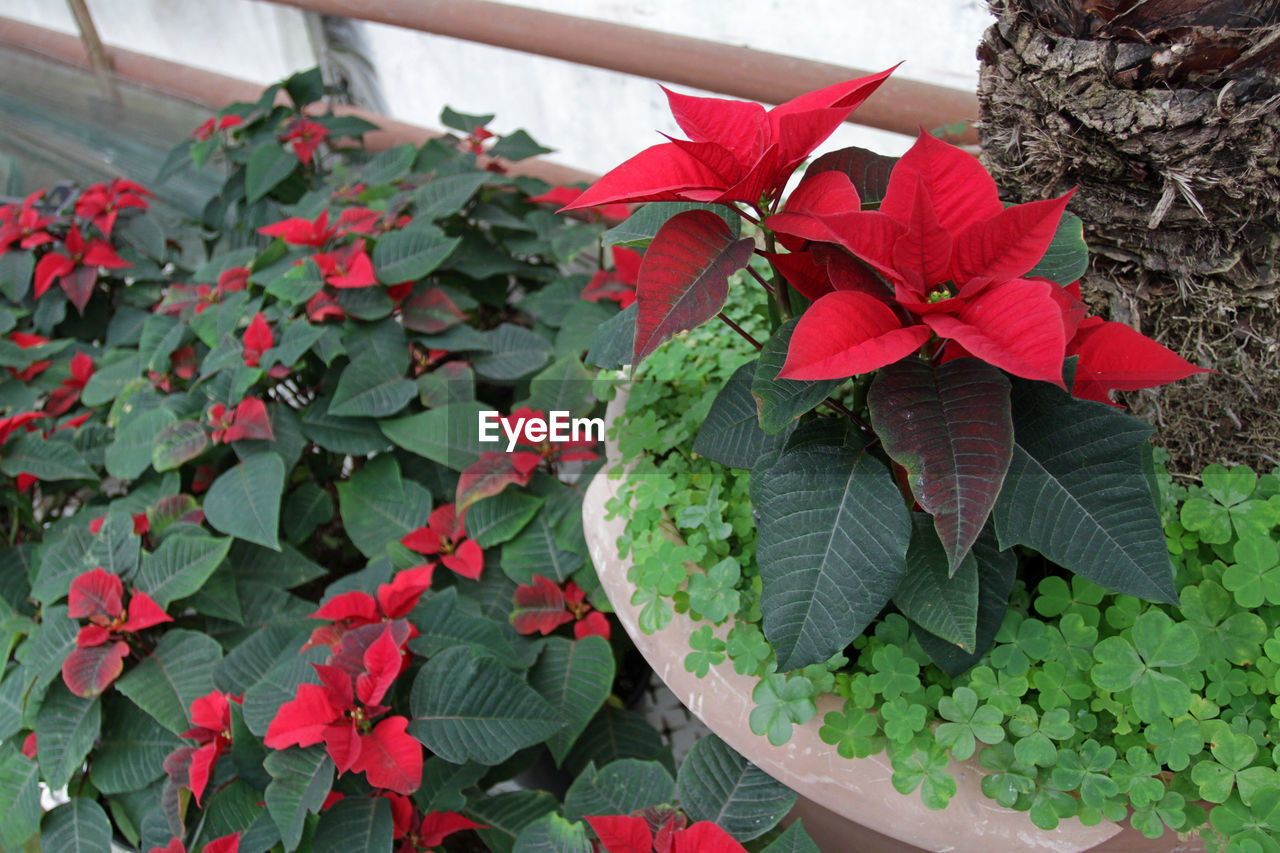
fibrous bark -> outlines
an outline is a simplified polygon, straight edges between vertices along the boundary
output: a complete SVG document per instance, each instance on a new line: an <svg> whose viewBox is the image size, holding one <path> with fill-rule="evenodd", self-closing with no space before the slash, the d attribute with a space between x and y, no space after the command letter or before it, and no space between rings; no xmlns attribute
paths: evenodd
<svg viewBox="0 0 1280 853"><path fill-rule="evenodd" d="M1160 27L1133 28L1151 8L1133 0L991 0L997 19L979 47L982 157L1011 202L1057 196L1078 185L1069 209L1084 219L1092 260L1081 288L1094 309L1134 326L1192 361L1218 372L1127 398L1135 413L1155 423L1176 470L1197 471L1210 462L1247 463L1268 469L1280 462L1280 217L1280 22L1258 17L1247 0L1220 0L1200 5L1220 16L1207 23L1166 14Z"/></svg>

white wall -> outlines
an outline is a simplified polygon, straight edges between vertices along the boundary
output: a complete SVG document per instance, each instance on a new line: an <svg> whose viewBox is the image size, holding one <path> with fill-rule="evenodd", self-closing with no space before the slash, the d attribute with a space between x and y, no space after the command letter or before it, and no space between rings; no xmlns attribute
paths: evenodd
<svg viewBox="0 0 1280 853"><path fill-rule="evenodd" d="M542 144L556 149L555 159L587 170L604 171L646 146L662 141L656 131L678 133L655 82L540 57L372 24L362 24L362 29L392 117L435 128L444 105L469 113L498 113L492 129L502 132L524 127ZM973 90L977 80L976 44L990 19L984 0L505 0L518 5L602 19L872 70L905 61L898 76ZM104 42L264 83L314 62L300 12L250 0L88 0ZM72 32L75 27L64 3L54 0L0 0L0 14ZM825 148L858 144L888 153L901 153L910 139L846 125Z"/></svg>

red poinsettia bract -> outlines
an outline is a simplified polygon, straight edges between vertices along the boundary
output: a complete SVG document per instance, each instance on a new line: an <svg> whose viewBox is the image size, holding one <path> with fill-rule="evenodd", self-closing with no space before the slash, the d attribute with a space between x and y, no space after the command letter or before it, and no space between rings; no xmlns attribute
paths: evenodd
<svg viewBox="0 0 1280 853"><path fill-rule="evenodd" d="M283 142L292 142L292 148L301 163L305 166L310 166L315 152L329 135L328 129L320 123L304 118L295 118L288 123L285 133L279 138Z"/></svg>
<svg viewBox="0 0 1280 853"><path fill-rule="evenodd" d="M590 816L585 818L596 834L605 853L653 853L658 850L667 853L745 853L745 848L717 824L703 820L686 827L678 827L675 821L670 821L660 828L656 838L648 822L642 816L612 816Z"/></svg>
<svg viewBox="0 0 1280 853"><path fill-rule="evenodd" d="M587 604L585 593L575 582L569 581L562 587L546 577L534 574L531 584L519 585L513 595L514 606L509 618L518 633L547 635L563 624L574 622L574 633L577 640L593 634L609 639L611 631L607 617Z"/></svg>
<svg viewBox="0 0 1280 853"><path fill-rule="evenodd" d="M194 739L199 745L178 747L164 761L165 768L176 785L190 789L198 806L218 759L232 745L230 702L241 703L242 697L214 691L194 700L190 707L189 716L192 726L182 737Z"/></svg>
<svg viewBox="0 0 1280 853"><path fill-rule="evenodd" d="M93 359L84 352L77 352L70 362L70 376L62 380L59 387L52 391L43 409L50 415L56 417L66 413L78 400L81 393L94 372Z"/></svg>
<svg viewBox="0 0 1280 853"><path fill-rule="evenodd" d="M116 177L108 183L101 183L89 186L77 199L74 206L75 214L79 217L89 219L105 238L110 236L120 211L127 209L147 210L148 204L145 197L153 196L151 192L137 183Z"/></svg>
<svg viewBox="0 0 1280 853"><path fill-rule="evenodd" d="M129 262L120 257L108 242L97 238L85 240L78 226L73 224L69 229L64 239L63 248L66 252L50 251L37 262L34 273L34 296L38 299L56 282L61 286L73 304L82 314L92 292L99 268L119 269L131 266Z"/></svg>
<svg viewBox="0 0 1280 853"><path fill-rule="evenodd" d="M552 205L559 208L569 205L579 198L585 192L581 188L564 185L558 185L545 193L535 196L531 196L526 200L531 203ZM606 221L621 221L627 218L631 212L631 208L628 204L614 203L586 209L589 213L593 214Z"/></svg>
<svg viewBox="0 0 1280 853"><path fill-rule="evenodd" d="M336 233L336 229L329 226L328 210L324 210L314 221L298 217L292 217L258 229L258 233L279 238L289 245L321 248Z"/></svg>
<svg viewBox="0 0 1280 853"><path fill-rule="evenodd" d="M14 205L0 205L0 256L12 249L15 244L21 249L31 249L41 245L55 242L57 238L46 230L48 226L54 223L55 219L41 214L34 204L45 194L43 190L30 194L20 206Z"/></svg>
<svg viewBox="0 0 1280 853"><path fill-rule="evenodd" d="M391 582L379 586L376 597L360 590L352 590L338 595L325 602L310 618L328 620L331 624L320 626L313 631L304 649L316 645L334 646L348 630L406 617L417 605L422 595L431 585L435 564L429 564L398 572Z"/></svg>
<svg viewBox="0 0 1280 853"><path fill-rule="evenodd" d="M244 364L250 367L256 367L260 365L263 354L273 346L274 338L271 328L262 312L257 312L247 327L242 338Z"/></svg>
<svg viewBox="0 0 1280 853"><path fill-rule="evenodd" d="M365 646L357 671L341 652L328 664L314 664L322 684L299 684L295 699L283 704L268 728L263 743L273 749L324 743L339 772L364 772L369 785L407 795L421 785L423 758L421 743L407 733L408 719L402 716L388 716L374 722L390 709L380 703L402 670L402 646L394 638L392 624L388 623L374 641ZM348 632L345 641L357 632Z"/></svg>
<svg viewBox="0 0 1280 853"><path fill-rule="evenodd" d="M83 698L90 698L99 694L122 673L124 660L131 650L126 637L144 629L173 620L146 593L134 589L126 607L123 596L123 585L119 577L99 567L79 575L72 581L68 598L68 616L74 619L87 619L89 623L81 628L76 639L76 646L64 661L62 667L63 681L72 693Z"/></svg>
<svg viewBox="0 0 1280 853"><path fill-rule="evenodd" d="M572 434L565 440L553 440L546 413L524 406L508 415L499 418L503 435L514 436L516 444L530 449L508 453L516 470L523 475L529 474L544 464L551 469L561 463L576 461L592 461L599 457L596 451L597 442L589 438L574 438Z"/></svg>
<svg viewBox="0 0 1280 853"><path fill-rule="evenodd" d="M376 285L377 281L371 260L366 252L364 239L357 239L348 246L326 253L314 254L311 258L320 270L326 283L335 288L360 288Z"/></svg>
<svg viewBox="0 0 1280 853"><path fill-rule="evenodd" d="M614 270L598 270L580 294L581 298L594 303L604 299L615 301L624 310L636 301L636 291L642 255L638 252L621 246L614 246L613 251Z"/></svg>
<svg viewBox="0 0 1280 853"><path fill-rule="evenodd" d="M433 811L421 816L412 800L408 797L392 793L382 793L390 803L393 822L393 840L399 842L395 847L396 853L419 853L439 847L447 837L461 831L488 828L454 812Z"/></svg>
<svg viewBox="0 0 1280 853"><path fill-rule="evenodd" d="M427 526L418 528L401 538L400 543L416 553L433 556L438 555L442 564L459 575L474 580L479 579L483 570L483 551L474 540L466 539L464 519L465 515L457 513L455 504L448 504L437 508L430 513Z"/></svg>
<svg viewBox="0 0 1280 853"><path fill-rule="evenodd" d="M209 139L216 133L240 126L244 123L242 117L235 115L223 115L221 116L212 116L200 125L192 132L191 136L198 141L204 141Z"/></svg>
<svg viewBox="0 0 1280 853"><path fill-rule="evenodd" d="M246 397L237 404L234 410L228 410L226 406L220 403L213 405L208 412L208 424L213 430L211 440L215 443L230 443L241 440L254 439L274 441L274 434L263 401L257 398Z"/></svg>
<svg viewBox="0 0 1280 853"><path fill-rule="evenodd" d="M201 847L200 853L239 853L240 830L230 834L213 839ZM174 838L164 847L152 847L147 853L187 853L187 849L180 838Z"/></svg>
<svg viewBox="0 0 1280 853"><path fill-rule="evenodd" d="M610 203L679 200L722 203L743 202L753 205L775 197L799 164L841 124L891 74L892 69L808 93L767 111L757 103L681 95L665 89L675 121L690 139L676 139L646 149L600 178L564 209L583 209Z"/></svg>

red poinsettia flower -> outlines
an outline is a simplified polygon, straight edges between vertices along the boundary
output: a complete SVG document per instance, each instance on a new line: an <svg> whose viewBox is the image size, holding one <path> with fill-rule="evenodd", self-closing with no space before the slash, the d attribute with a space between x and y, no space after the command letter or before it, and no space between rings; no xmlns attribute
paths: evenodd
<svg viewBox="0 0 1280 853"><path fill-rule="evenodd" d="M198 141L204 141L212 137L215 132L219 132L242 125L244 120L238 115L225 115L221 116L212 116L200 125L190 135Z"/></svg>
<svg viewBox="0 0 1280 853"><path fill-rule="evenodd" d="M62 664L63 681L72 693L83 698L90 698L99 694L122 673L124 659L131 651L125 636L173 619L148 596L135 588L126 607L123 596L123 586L119 577L99 567L79 575L72 581L68 598L68 617L75 619L87 619L89 623L81 628L76 639L76 646Z"/></svg>
<svg viewBox="0 0 1280 853"><path fill-rule="evenodd" d="M52 392L44 407L44 411L55 417L67 412L78 400L82 391L94 372L93 359L84 352L77 352L70 362L70 376L62 380L60 386Z"/></svg>
<svg viewBox="0 0 1280 853"><path fill-rule="evenodd" d="M7 369L15 378L24 383L29 382L52 365L52 360L38 359L21 370L11 367ZM9 341L22 349L29 349L43 346L49 342L48 338L32 333L16 331L9 334Z"/></svg>
<svg viewBox="0 0 1280 853"><path fill-rule="evenodd" d="M313 254L312 259L318 266L327 284L339 288L356 288L374 286L377 282L372 263L365 249L365 240L358 239L347 247L328 253Z"/></svg>
<svg viewBox="0 0 1280 853"><path fill-rule="evenodd" d="M42 257L36 266L34 276L34 295L38 299L57 281L78 309L82 314L92 292L99 268L119 269L131 266L129 262L120 257L108 242L101 239L85 240L77 226L72 224L65 238L63 247L66 253L51 251Z"/></svg>
<svg viewBox="0 0 1280 853"><path fill-rule="evenodd" d="M333 192L329 198L333 201L355 202L366 191L367 187L365 183L361 182L343 186Z"/></svg>
<svg viewBox="0 0 1280 853"><path fill-rule="evenodd" d="M286 133L279 138L283 142L292 142L293 151L303 165L310 166L314 153L329 135L328 129L323 125L305 118L295 118L288 123Z"/></svg>
<svg viewBox="0 0 1280 853"><path fill-rule="evenodd" d="M388 623L372 642L365 646L355 673L350 665L314 664L322 684L300 684L295 698L283 704L270 724L263 743L273 749L324 743L340 774L347 771L364 772L370 785L407 795L420 786L423 760L421 744L406 732L408 721L404 716L391 716L372 722L389 710L380 703L402 669L402 646L394 639L392 623ZM347 632L344 641L358 632Z"/></svg>
<svg viewBox="0 0 1280 853"><path fill-rule="evenodd" d="M652 853L656 850L671 853L745 853L745 848L721 827L709 821L701 821L684 828L672 817L659 830L656 837L648 822L643 816L589 816L585 818L596 834L605 853Z"/></svg>
<svg viewBox="0 0 1280 853"><path fill-rule="evenodd" d="M27 431L31 431L36 428L30 425L32 421L49 417L47 413L31 411L4 417L0 417L0 447L19 429L25 426Z"/></svg>
<svg viewBox="0 0 1280 853"><path fill-rule="evenodd" d="M390 582L379 586L376 598L360 590L353 590L337 595L323 604L310 618L327 620L333 623L315 628L303 649L318 645L334 646L347 631L364 626L406 617L416 606L422 594L431 586L434 564L424 565L399 572Z"/></svg>
<svg viewBox="0 0 1280 853"><path fill-rule="evenodd" d="M403 228L412 222L412 217L406 215L392 216L387 213L359 206L345 208L339 218L337 227L340 234L359 234L367 236L374 236Z"/></svg>
<svg viewBox="0 0 1280 853"><path fill-rule="evenodd" d="M6 205L0 209L0 256L17 244L20 249L29 249L56 241L56 237L44 229L55 222L55 218L42 216L34 204L44 195L42 190L27 196L20 208L15 205Z"/></svg>
<svg viewBox="0 0 1280 853"><path fill-rule="evenodd" d="M546 577L534 574L531 584L518 586L513 596L513 609L509 618L518 633L547 635L562 625L573 622L575 639L596 635L609 639L611 632L608 619L586 602L585 592L573 581L566 582L562 587Z"/></svg>
<svg viewBox="0 0 1280 853"><path fill-rule="evenodd" d="M230 443L241 440L254 439L274 441L274 434L263 401L257 398L246 397L237 404L234 410L229 411L222 403L216 404L208 410L208 424L213 430L211 438L214 443Z"/></svg>
<svg viewBox="0 0 1280 853"><path fill-rule="evenodd" d="M28 734L24 740L21 749L22 754L29 759L36 760L38 754L37 737L34 731Z"/></svg>
<svg viewBox="0 0 1280 853"><path fill-rule="evenodd" d="M148 209L148 204L145 198L154 195L149 191L137 183L117 177L106 183L95 184L86 189L76 201L74 209L77 216L90 219L104 237L109 237L120 211L126 209Z"/></svg>
<svg viewBox="0 0 1280 853"><path fill-rule="evenodd" d="M150 522L147 513L144 511L132 515L133 527L133 533L136 535L142 535L147 533L150 528ZM106 519L105 515L94 518L90 521L89 528L90 532L95 535L99 534Z"/></svg>
<svg viewBox="0 0 1280 853"><path fill-rule="evenodd" d="M842 123L891 74L891 70L831 86L798 97L767 111L756 103L681 95L665 89L675 120L690 140L674 140L648 148L600 178L565 209L582 209L608 203L681 200L705 202L744 202L752 205L775 198L800 163Z"/></svg>
<svg viewBox="0 0 1280 853"><path fill-rule="evenodd" d="M337 233L335 228L330 227L328 223L328 211L324 209L314 221L298 217L292 217L258 229L259 233L273 237L278 237L290 245L320 248Z"/></svg>
<svg viewBox="0 0 1280 853"><path fill-rule="evenodd" d="M457 813L434 811L420 817L417 807L411 798L390 792L383 792L379 794L390 802L393 822L393 840L400 842L395 847L396 853L417 853L440 846L448 836L464 830L487 828L486 825L478 824Z"/></svg>
<svg viewBox="0 0 1280 853"><path fill-rule="evenodd" d="M598 270L581 293L581 298L593 302L598 302L602 299L607 299L617 302L624 310L636 301L636 289L642 256L639 252L616 245L613 249L614 270Z"/></svg>
<svg viewBox="0 0 1280 853"><path fill-rule="evenodd" d="M1114 390L1129 391L1159 386L1207 371L1192 364L1165 347L1123 324L1090 317L1081 321L1067 347L1067 356L1078 356L1072 393L1075 397L1113 404L1109 393Z"/></svg>
<svg viewBox="0 0 1280 853"><path fill-rule="evenodd" d="M439 555L441 563L458 574L473 580L479 579L483 570L483 551L474 540L465 539L464 513L459 515L454 504L448 504L437 508L430 513L427 526L418 528L401 538L400 543L414 552L425 555Z"/></svg>
<svg viewBox="0 0 1280 853"><path fill-rule="evenodd" d="M203 794L219 757L230 748L232 740L230 702L242 703L242 697L215 691L193 700L188 714L192 727L182 736L196 741L198 745L178 747L165 759L164 766L176 785L189 788L197 805L201 802Z"/></svg>
<svg viewBox="0 0 1280 853"><path fill-rule="evenodd" d="M307 301L305 308L309 320L314 323L320 323L330 319L343 320L346 316L345 312L333 296L322 289Z"/></svg>
<svg viewBox="0 0 1280 853"><path fill-rule="evenodd" d="M233 833L213 839L201 847L200 853L239 853L240 830ZM174 838L164 847L152 847L147 853L187 853L187 849L180 838Z"/></svg>
<svg viewBox="0 0 1280 853"><path fill-rule="evenodd" d="M535 196L528 197L527 201L537 204L544 204L551 205L557 208L562 208L574 202L585 191L581 188L564 185L558 185L545 193ZM604 221L617 222L626 219L631 213L631 208L628 204L610 203L586 209L586 211Z"/></svg>
<svg viewBox="0 0 1280 853"><path fill-rule="evenodd" d="M839 244L872 267L894 290L876 293L859 286L822 295L800 318L780 377L792 379L839 378L869 372L913 353L933 336L955 343L967 353L1016 375L1060 384L1067 333L1062 288L1049 281L1023 277L1038 263L1053 238L1069 196L1005 208L999 199L994 182L974 157L925 133L895 167L878 211L864 211L850 180L841 172L822 172L804 181L789 200L786 211L767 220L769 227L798 238Z"/></svg>
<svg viewBox="0 0 1280 853"><path fill-rule="evenodd" d="M262 312L257 312L244 332L242 339L245 366L256 367L260 365L262 355L273 346L274 340L271 328Z"/></svg>
<svg viewBox="0 0 1280 853"><path fill-rule="evenodd" d="M176 349L169 354L170 365L169 370L163 373L148 370L148 377L154 387L167 393L172 389L172 378L189 380L193 377L197 366L193 346L187 345Z"/></svg>
<svg viewBox="0 0 1280 853"><path fill-rule="evenodd" d="M248 279L251 273L250 268L243 266L229 267L220 274L217 282L216 291L219 300L224 294L245 290L248 285Z"/></svg>
<svg viewBox="0 0 1280 853"><path fill-rule="evenodd" d="M545 412L534 410L529 407L521 407L507 416L499 418L503 435L515 435L517 444L531 449L509 454L517 470L522 474L528 474L544 464L553 470L558 464L575 461L591 461L598 458L595 441L588 439L574 439L571 433L567 440L552 440L550 429L543 429L550 425Z"/></svg>

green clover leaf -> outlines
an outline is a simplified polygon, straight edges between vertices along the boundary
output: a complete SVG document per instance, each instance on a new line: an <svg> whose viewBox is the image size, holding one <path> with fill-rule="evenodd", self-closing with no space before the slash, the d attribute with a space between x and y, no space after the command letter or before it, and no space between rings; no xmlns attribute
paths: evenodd
<svg viewBox="0 0 1280 853"><path fill-rule="evenodd" d="M1245 535L1235 544L1233 554L1235 562L1227 567L1223 574L1223 586L1232 592L1237 603L1242 607L1251 609L1260 607L1263 603L1280 604L1280 546L1266 535Z"/></svg>
<svg viewBox="0 0 1280 853"><path fill-rule="evenodd" d="M1007 808L1013 807L1020 797L1035 789L1036 781L1036 771L1034 767L1016 760L1013 746L1006 741L994 746L984 748L979 754L979 761L989 772L981 778L981 788L986 796Z"/></svg>
<svg viewBox="0 0 1280 853"><path fill-rule="evenodd" d="M925 749L915 749L906 758L893 757L894 772L892 776L892 784L899 793L910 794L920 787L922 800L928 809L939 810L945 808L950 799L955 795L957 788L955 779L947 770L949 763L946 751L935 744Z"/></svg>
<svg viewBox="0 0 1280 853"><path fill-rule="evenodd" d="M1011 734L1020 739L1014 745L1014 756L1020 762L1027 765L1050 767L1058 760L1058 751L1053 741L1067 740L1075 734L1075 726L1071 723L1069 712L1064 708L1055 708L1040 716L1032 706L1023 704L1011 716L1008 727Z"/></svg>
<svg viewBox="0 0 1280 853"><path fill-rule="evenodd" d="M720 483L717 481L712 484L704 503L684 507L676 516L676 523L685 530L703 529L712 541L726 539L733 531L732 525L724 522L720 501Z"/></svg>
<svg viewBox="0 0 1280 853"><path fill-rule="evenodd" d="M1050 576L1041 581L1036 591L1037 595L1034 605L1037 612L1046 617L1054 617L1070 612L1084 615L1092 612L1096 614L1096 607L1101 601L1106 591L1103 587L1075 574L1070 581L1058 576Z"/></svg>
<svg viewBox="0 0 1280 853"><path fill-rule="evenodd" d="M825 715L819 735L824 742L836 747L838 754L845 758L865 758L883 751L886 741L880 734L879 721L876 715L854 705L847 701L843 712L830 712Z"/></svg>
<svg viewBox="0 0 1280 853"><path fill-rule="evenodd" d="M1102 809L1107 799L1116 795L1120 789L1118 782L1108 772L1116 760L1116 750L1110 746L1102 746L1096 740L1088 739L1076 750L1063 749L1058 752L1056 765L1051 772L1051 781L1058 788L1065 791L1079 790L1081 801L1094 808Z"/></svg>
<svg viewBox="0 0 1280 853"><path fill-rule="evenodd" d="M1213 758L1200 761L1192 768L1191 779L1198 787L1201 798L1214 803L1224 803L1235 788L1237 773L1248 767L1257 753L1257 744L1250 736L1233 732L1223 724L1214 726L1210 741L1210 747Z"/></svg>
<svg viewBox="0 0 1280 853"><path fill-rule="evenodd" d="M905 655L899 646L885 646L878 649L873 653L872 662L871 687L888 699L893 700L905 693L910 693L919 689L920 683L918 676L920 668L918 663Z"/></svg>
<svg viewBox="0 0 1280 853"><path fill-rule="evenodd" d="M1153 721L1144 731L1144 737L1154 748L1154 759L1175 772L1183 770L1189 765L1191 757L1201 752L1205 744L1200 725L1195 719L1185 718L1175 721L1166 718Z"/></svg>
<svg viewBox="0 0 1280 853"><path fill-rule="evenodd" d="M1161 610L1149 610L1136 617L1129 634L1133 642L1123 636L1109 637L1098 643L1094 650L1096 664L1091 674L1094 684L1102 690L1116 692L1132 688L1132 704L1140 720L1152 722L1162 715L1177 718L1190 708L1192 696L1189 686L1179 678L1156 671L1156 667L1181 667L1193 660L1199 652L1198 640L1194 630L1185 623L1176 623Z"/></svg>
<svg viewBox="0 0 1280 853"><path fill-rule="evenodd" d="M909 744L917 733L924 730L929 716L927 706L910 703L907 699L899 697L883 705L880 710L884 732L893 743L900 744Z"/></svg>
<svg viewBox="0 0 1280 853"><path fill-rule="evenodd" d="M1196 631L1201 646L1200 661L1202 665L1224 658L1232 663L1243 666L1256 660L1259 650L1266 638L1266 623L1257 614L1237 611L1231 594L1219 584L1206 580L1195 586L1184 587L1181 594L1181 608L1183 617Z"/></svg>
<svg viewBox="0 0 1280 853"><path fill-rule="evenodd" d="M1120 793L1127 793L1131 804L1136 808L1154 807L1164 796L1166 792L1165 785L1158 777L1162 769L1148 750L1141 746L1134 745L1126 750L1124 762L1117 762L1111 772L1112 777L1118 785Z"/></svg>
<svg viewBox="0 0 1280 853"><path fill-rule="evenodd" d="M772 745L779 746L790 740L792 726L805 723L818 713L813 698L817 693L812 682L805 678L774 673L761 680L753 691L752 698L756 705L749 715L749 726L756 735L766 736Z"/></svg>
<svg viewBox="0 0 1280 853"><path fill-rule="evenodd" d="M1185 799L1182 795L1172 791L1165 794L1158 803L1135 809L1130 819L1132 826L1148 838L1155 839L1162 835L1166 826L1177 831L1186 824Z"/></svg>
<svg viewBox="0 0 1280 853"><path fill-rule="evenodd" d="M686 656L684 664L687 671L692 672L700 678L707 676L711 666L720 664L724 659L725 642L714 636L711 626L705 625L690 635L689 642L693 651Z"/></svg>
<svg viewBox="0 0 1280 853"><path fill-rule="evenodd" d="M1264 850L1275 850L1274 834L1280 831L1280 789L1272 789L1258 794L1251 805L1245 805L1238 796L1234 796L1212 810L1210 817L1213 827L1232 839L1232 844L1245 839L1260 839Z"/></svg>
<svg viewBox="0 0 1280 853"><path fill-rule="evenodd" d="M773 653L771 647L758 626L748 622L737 622L726 637L726 652L732 661L736 672L743 675L762 675L767 667L767 662Z"/></svg>
<svg viewBox="0 0 1280 853"><path fill-rule="evenodd" d="M938 709L940 715L949 722L943 723L934 731L938 744L950 750L952 756L958 760L965 760L972 756L976 748L976 739L988 744L1000 743L1006 735L1002 725L1004 714L988 703L979 707L976 693L969 687L957 687L951 696L944 696L939 700Z"/></svg>
<svg viewBox="0 0 1280 853"><path fill-rule="evenodd" d="M1002 671L998 674L988 666L978 666L969 672L969 685L981 699L991 704L1007 716L1012 714L1021 704L1020 700L1029 688L1028 680L1022 675L1014 676Z"/></svg>
<svg viewBox="0 0 1280 853"><path fill-rule="evenodd" d="M689 577L688 590L690 607L708 621L719 624L738 611L740 602L739 594L735 588L741 577L741 571L737 560L731 557L727 557L708 569L705 574L695 572Z"/></svg>

